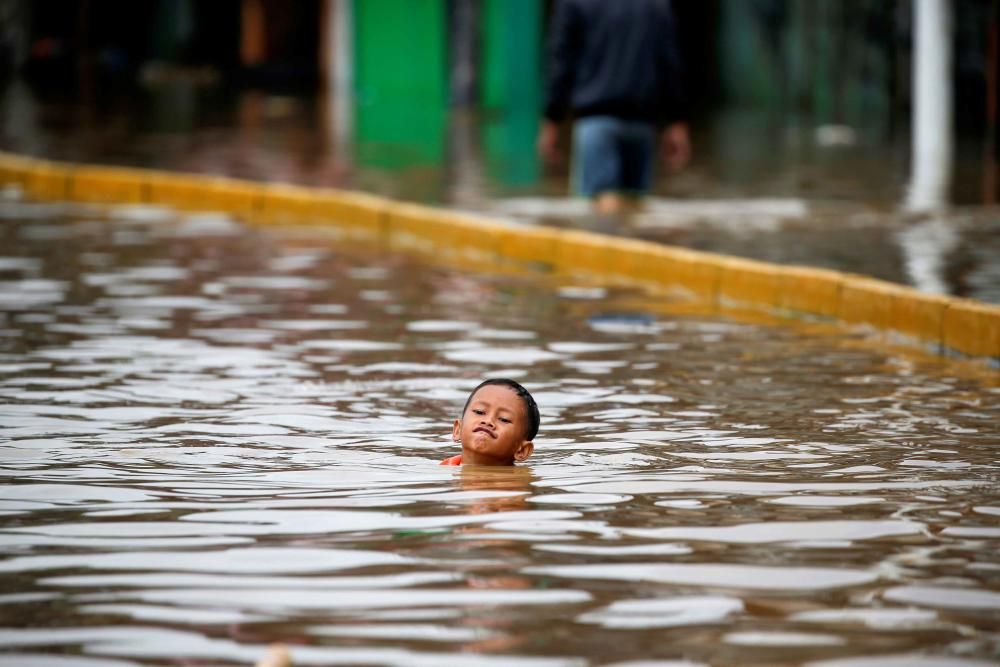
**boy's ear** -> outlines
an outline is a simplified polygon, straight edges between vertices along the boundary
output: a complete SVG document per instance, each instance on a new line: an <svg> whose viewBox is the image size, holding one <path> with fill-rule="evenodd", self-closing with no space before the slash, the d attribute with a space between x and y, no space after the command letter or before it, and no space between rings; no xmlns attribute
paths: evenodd
<svg viewBox="0 0 1000 667"><path fill-rule="evenodd" d="M461 420L456 419L454 422L453 429L452 437L454 442L461 442Z"/></svg>
<svg viewBox="0 0 1000 667"><path fill-rule="evenodd" d="M523 441L517 448L514 453L514 457L515 461L522 462L528 458L533 452L534 446L532 441Z"/></svg>

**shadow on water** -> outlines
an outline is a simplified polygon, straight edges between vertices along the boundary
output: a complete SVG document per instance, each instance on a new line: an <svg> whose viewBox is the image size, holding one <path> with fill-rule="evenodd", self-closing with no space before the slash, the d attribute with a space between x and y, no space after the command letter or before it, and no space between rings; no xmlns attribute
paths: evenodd
<svg viewBox="0 0 1000 667"><path fill-rule="evenodd" d="M535 154L536 117L526 105L513 112L484 114L432 105L234 89L196 72L153 73L133 90L90 97L89 103L36 90L17 80L8 84L0 103L0 148L60 160L118 164L369 191L390 197L469 209L536 223L576 226L586 217L587 203L567 196L568 164L542 165ZM886 138L882 131L811 126L798 119L751 111L728 111L696 122L694 165L682 173L659 178L650 204L630 234L651 240L782 263L804 264L860 273L933 291L999 302L1000 209L976 206L957 178L956 207L932 221L913 219L898 212L907 174L905 138ZM973 147L959 148L958 173L980 157Z"/></svg>

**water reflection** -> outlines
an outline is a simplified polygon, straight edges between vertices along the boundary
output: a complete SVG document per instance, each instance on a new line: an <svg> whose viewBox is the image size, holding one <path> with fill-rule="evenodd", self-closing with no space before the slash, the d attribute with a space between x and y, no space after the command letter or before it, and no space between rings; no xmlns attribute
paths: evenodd
<svg viewBox="0 0 1000 667"><path fill-rule="evenodd" d="M656 664L975 664L995 658L1000 604L995 443L998 402L995 371L875 348L841 330L752 324L665 305L626 288L600 288L557 277L465 273L371 248L337 246L319 229L249 229L221 216L186 216L162 209L101 210L7 202L0 206L0 439L0 581L0 664L141 664L176 661L253 664L272 641L287 642L297 664L569 665ZM437 463L453 452L449 427L468 392L483 376L503 373L528 384L542 409L542 429L531 464L508 469L448 468Z"/></svg>

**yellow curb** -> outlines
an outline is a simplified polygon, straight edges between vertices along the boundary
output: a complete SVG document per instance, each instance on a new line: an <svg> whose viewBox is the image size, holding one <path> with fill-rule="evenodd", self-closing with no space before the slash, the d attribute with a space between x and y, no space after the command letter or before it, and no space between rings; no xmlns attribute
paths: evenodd
<svg viewBox="0 0 1000 667"><path fill-rule="evenodd" d="M386 224L389 247L393 249L412 249L429 251L433 250L446 251L453 247L456 235L455 226L447 221L439 210L416 204L389 204L386 213Z"/></svg>
<svg viewBox="0 0 1000 667"><path fill-rule="evenodd" d="M844 274L830 270L792 266L783 268L781 275L781 292L778 305L784 310L796 313L801 313L828 318L835 318L839 312L842 286L845 278Z"/></svg>
<svg viewBox="0 0 1000 667"><path fill-rule="evenodd" d="M239 216L244 216L252 219L259 205L262 188L261 184L222 178L210 178L205 185L204 199L210 210L227 212Z"/></svg>
<svg viewBox="0 0 1000 667"><path fill-rule="evenodd" d="M26 184L28 169L39 161L32 158L18 156L13 154L0 152L0 187L10 185L18 185L23 189Z"/></svg>
<svg viewBox="0 0 1000 667"><path fill-rule="evenodd" d="M69 196L73 201L104 203L139 203L147 201L147 188L148 172L140 170L114 167L83 166L73 170L69 187Z"/></svg>
<svg viewBox="0 0 1000 667"><path fill-rule="evenodd" d="M223 211L253 222L269 224L331 224L344 236L383 240L393 249L426 251L479 269L521 265L620 284L640 286L652 292L682 293L695 302L668 304L674 311L712 311L721 303L775 315L801 314L871 327L885 336L895 332L941 351L1000 362L1000 306L951 297L923 294L911 288L848 273L805 267L788 267L582 231L517 225L478 215L392 201L364 193L309 188L282 184L262 184L220 177L112 167L67 165L0 152L0 185L16 184L33 199L117 203L151 202L188 210Z"/></svg>
<svg viewBox="0 0 1000 667"><path fill-rule="evenodd" d="M676 248L664 247L656 251L655 256L663 262L658 271L658 284L662 287L671 287L678 286L698 300L717 305L721 270L721 257L710 255L706 253Z"/></svg>
<svg viewBox="0 0 1000 667"><path fill-rule="evenodd" d="M282 225L287 224L306 224L314 221L316 210L316 198L308 188L283 184L269 184L261 187L257 210L252 219L258 223Z"/></svg>
<svg viewBox="0 0 1000 667"><path fill-rule="evenodd" d="M624 286L647 286L648 278L644 272L644 267L648 262L647 250L651 247L650 243L633 239L625 239L615 238L608 241L606 255L606 265L609 278L613 283Z"/></svg>
<svg viewBox="0 0 1000 667"><path fill-rule="evenodd" d="M983 357L1000 362L1000 308L962 299L955 299L950 301L944 313L942 338L944 346L949 350L954 350L973 357Z"/></svg>
<svg viewBox="0 0 1000 667"><path fill-rule="evenodd" d="M628 260L616 258L613 252L608 262L612 270L617 267L644 288L657 292L677 293L682 292L688 297L714 306L717 292L719 266L703 253L680 248L639 241L630 241L628 246L621 246L621 252L628 252L630 248L634 250Z"/></svg>
<svg viewBox="0 0 1000 667"><path fill-rule="evenodd" d="M556 247L560 236L558 231L550 227L509 226L500 231L499 254L505 258L522 263L537 265L547 269L553 268Z"/></svg>
<svg viewBox="0 0 1000 667"><path fill-rule="evenodd" d="M453 212L448 214L446 221L454 226L453 240L469 258L487 259L494 263L498 258L507 226L496 220L478 216L474 214Z"/></svg>
<svg viewBox="0 0 1000 667"><path fill-rule="evenodd" d="M150 203L172 206L179 209L188 210L198 208L205 209L200 196L205 183L201 178L192 175L163 172L154 172L149 176L148 187L148 195Z"/></svg>
<svg viewBox="0 0 1000 667"><path fill-rule="evenodd" d="M55 163L36 161L26 168L25 172L24 189L29 196L40 199L66 201L67 197L71 170Z"/></svg>
<svg viewBox="0 0 1000 667"><path fill-rule="evenodd" d="M737 258L720 259L721 267L719 278L719 296L721 302L730 302L746 306L773 308L780 305L780 299L782 280L781 268L758 261Z"/></svg>
<svg viewBox="0 0 1000 667"><path fill-rule="evenodd" d="M674 248L638 241L634 243L635 252L627 262L612 256L609 260L610 266L617 266L624 276L629 277L647 289L659 290L670 280L666 277L670 272L671 264L678 260L673 252Z"/></svg>
<svg viewBox="0 0 1000 667"><path fill-rule="evenodd" d="M843 281L837 317L844 323L866 325L883 332L890 328L893 302L896 297L913 293L906 288L874 279L861 277L848 277Z"/></svg>
<svg viewBox="0 0 1000 667"><path fill-rule="evenodd" d="M945 312L952 300L941 296L917 293L896 294L891 303L889 321L893 330L898 332L911 339L932 345L937 353L942 343Z"/></svg>
<svg viewBox="0 0 1000 667"><path fill-rule="evenodd" d="M384 238L387 234L387 212L390 204L386 199L363 193L328 190L314 191L314 212L317 222L333 223L348 230L351 236L365 238Z"/></svg>
<svg viewBox="0 0 1000 667"><path fill-rule="evenodd" d="M245 181L199 174L179 175L162 172L152 172L149 181L149 199L150 203L169 205L179 209L191 211L220 212L251 216L255 213L261 194L262 186Z"/></svg>
<svg viewBox="0 0 1000 667"><path fill-rule="evenodd" d="M589 276L606 274L608 269L608 238L600 235L584 231L560 231L555 246L554 264L557 270L562 273L574 276Z"/></svg>
<svg viewBox="0 0 1000 667"><path fill-rule="evenodd" d="M463 255L468 259L486 259L493 263L498 257L507 226L493 220L459 212L439 210L415 204L394 204L386 207L384 216L390 248L433 250L436 254Z"/></svg>

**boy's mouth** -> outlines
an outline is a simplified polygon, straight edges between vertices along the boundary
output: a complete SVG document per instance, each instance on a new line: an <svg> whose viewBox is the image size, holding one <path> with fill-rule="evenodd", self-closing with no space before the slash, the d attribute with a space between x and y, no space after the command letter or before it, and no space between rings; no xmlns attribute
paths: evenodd
<svg viewBox="0 0 1000 667"><path fill-rule="evenodd" d="M494 433L490 429L481 426L474 429L474 433L482 432L488 434L491 438L495 439L496 437Z"/></svg>

